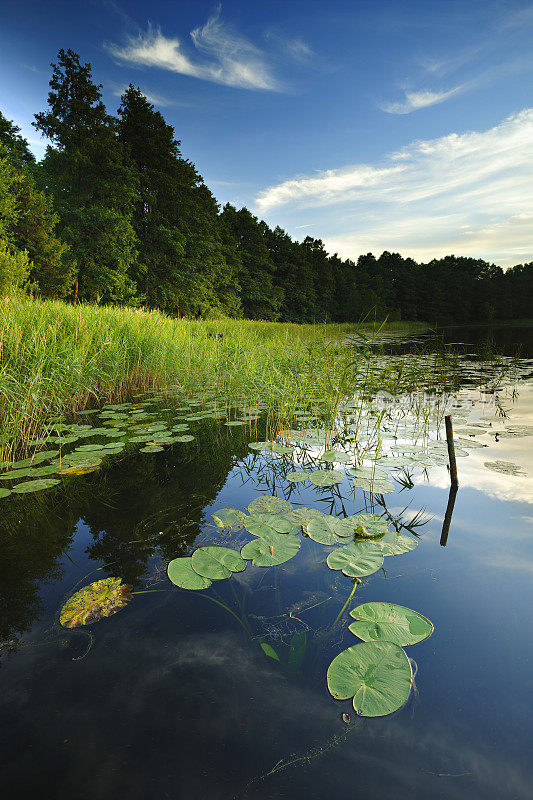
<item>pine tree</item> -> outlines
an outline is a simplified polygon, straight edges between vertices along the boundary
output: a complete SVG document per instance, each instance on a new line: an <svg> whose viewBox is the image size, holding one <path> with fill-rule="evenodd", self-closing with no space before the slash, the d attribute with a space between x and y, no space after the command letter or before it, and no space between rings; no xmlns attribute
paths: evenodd
<svg viewBox="0 0 533 800"><path fill-rule="evenodd" d="M121 99L118 128L120 142L125 146L137 173L138 193L134 216L134 224L139 242L139 264L137 280L148 304L179 314L205 314L209 309L217 308L226 313L235 313L238 309L238 287L233 279L233 267L227 263L219 233L216 201L191 162L183 158L180 151L180 142L175 139L174 131L139 89L130 84Z"/></svg>
<svg viewBox="0 0 533 800"><path fill-rule="evenodd" d="M135 285L129 274L136 260L136 238L131 222L136 189L134 172L116 135L115 122L107 113L101 98L101 86L93 83L90 64L80 65L79 55L69 49L59 51L57 64L52 64L53 70L48 98L48 110L35 115L35 127L51 140L43 162L44 181L53 195L60 220L59 229L63 239L69 244L68 263L75 276L74 299L117 301L129 300L135 293Z"/></svg>

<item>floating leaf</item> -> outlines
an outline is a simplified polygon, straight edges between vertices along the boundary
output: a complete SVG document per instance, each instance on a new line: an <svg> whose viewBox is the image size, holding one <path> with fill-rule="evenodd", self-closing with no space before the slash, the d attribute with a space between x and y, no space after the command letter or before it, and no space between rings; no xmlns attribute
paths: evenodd
<svg viewBox="0 0 533 800"><path fill-rule="evenodd" d="M371 513L361 513L359 514L346 517L345 521L351 523L353 526L356 537L365 538L372 538L382 536L388 531L388 523L379 515Z"/></svg>
<svg viewBox="0 0 533 800"><path fill-rule="evenodd" d="M196 439L193 435L186 434L176 437L175 440L177 442L182 442L180 443L190 442Z"/></svg>
<svg viewBox="0 0 533 800"><path fill-rule="evenodd" d="M217 527L227 528L233 531L240 530L244 525L244 521L246 517L245 513L239 510L227 508L218 510L216 515L211 515Z"/></svg>
<svg viewBox="0 0 533 800"><path fill-rule="evenodd" d="M1 487L0 488L0 499L4 498L10 495L11 494L11 490Z"/></svg>
<svg viewBox="0 0 533 800"><path fill-rule="evenodd" d="M516 476L524 476L525 474L519 465L513 464L515 463L504 461L498 460L493 462L484 462L484 466L488 469L498 472L498 473Z"/></svg>
<svg viewBox="0 0 533 800"><path fill-rule="evenodd" d="M315 485L321 487L328 487L341 482L345 477L343 473L335 470L318 470L309 474L309 480Z"/></svg>
<svg viewBox="0 0 533 800"><path fill-rule="evenodd" d="M271 533L280 534L289 534L294 526L290 520L277 514L269 513L252 513L244 520L244 526L248 532L255 536L264 538L270 536Z"/></svg>
<svg viewBox="0 0 533 800"><path fill-rule="evenodd" d="M24 482L12 487L12 492L18 494L35 492L49 488L60 483L59 479L50 479L45 478Z"/></svg>
<svg viewBox="0 0 533 800"><path fill-rule="evenodd" d="M353 482L354 486L363 490L377 494L384 494L393 492L395 487L391 481L383 479L379 479L360 477L353 477Z"/></svg>
<svg viewBox="0 0 533 800"><path fill-rule="evenodd" d="M356 621L349 626L349 630L359 638L366 642L373 641L383 641L392 642L401 646L416 644L428 638L433 631L433 625L428 619L417 612L399 605L381 602L370 602L358 606L349 613Z"/></svg>
<svg viewBox="0 0 533 800"><path fill-rule="evenodd" d="M259 538L246 544L241 551L241 555L243 559L251 560L254 566L266 567L278 565L287 561L297 553L300 547L300 541L298 537L290 534L286 535L271 532L267 539L263 538Z"/></svg>
<svg viewBox="0 0 533 800"><path fill-rule="evenodd" d="M329 463L348 463L353 461L353 455L339 450L328 450L321 455L320 458L321 461L325 461Z"/></svg>
<svg viewBox="0 0 533 800"><path fill-rule="evenodd" d="M394 532L390 532L383 536L377 543L381 548L384 556L391 556L408 552L414 549L418 546L418 541L412 537L401 534L397 534Z"/></svg>
<svg viewBox="0 0 533 800"><path fill-rule="evenodd" d="M407 700L411 691L412 672L410 663L403 649L398 645L388 642L374 642L357 644L340 653L331 663L327 672L328 689L334 698L342 700L353 697L353 707L358 715L371 717L383 716L398 710Z"/></svg>
<svg viewBox="0 0 533 800"><path fill-rule="evenodd" d="M381 568L383 564L383 553L378 543L370 542L355 542L348 545L338 548L329 554L327 558L327 563L331 570L341 570L346 576L353 577L360 577L372 574Z"/></svg>
<svg viewBox="0 0 533 800"><path fill-rule="evenodd" d="M303 526L306 533L312 540L325 545L332 545L341 543L346 537L353 537L354 533L354 527L344 520L327 514L319 514L313 516L308 523Z"/></svg>
<svg viewBox="0 0 533 800"><path fill-rule="evenodd" d="M168 576L172 583L182 588L194 590L199 590L208 588L211 584L211 580L199 575L193 568L190 557L181 557L173 560L169 563L167 571Z"/></svg>
<svg viewBox="0 0 533 800"><path fill-rule="evenodd" d="M161 452L165 449L161 446L147 445L146 447L140 448L140 452L149 453L156 453Z"/></svg>
<svg viewBox="0 0 533 800"><path fill-rule="evenodd" d="M94 582L75 593L62 607L60 615L60 622L64 627L71 628L92 624L115 613L125 606L132 598L132 587L127 584L123 584L121 578L111 577Z"/></svg>
<svg viewBox="0 0 533 800"><path fill-rule="evenodd" d="M305 480L309 477L309 473L296 471L289 473L285 476L287 481L294 483L297 483Z"/></svg>
<svg viewBox="0 0 533 800"><path fill-rule="evenodd" d="M255 499L248 505L248 510L251 514L256 512L282 515L294 508L289 501L273 496L266 495Z"/></svg>
<svg viewBox="0 0 533 800"><path fill-rule="evenodd" d="M348 470L348 474L354 477L359 478L372 479L377 480L388 479L388 473L385 471L378 468L362 466L358 466L360 467L355 467Z"/></svg>
<svg viewBox="0 0 533 800"><path fill-rule="evenodd" d="M198 548L192 555L191 560L192 567L199 575L212 580L217 580L229 578L232 572L240 572L244 570L247 565L239 553L229 548L217 546L207 546Z"/></svg>

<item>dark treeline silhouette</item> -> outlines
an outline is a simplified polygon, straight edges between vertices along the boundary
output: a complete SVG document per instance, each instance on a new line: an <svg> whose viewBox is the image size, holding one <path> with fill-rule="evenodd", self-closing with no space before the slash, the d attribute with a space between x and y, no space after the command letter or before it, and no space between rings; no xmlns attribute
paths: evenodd
<svg viewBox="0 0 533 800"><path fill-rule="evenodd" d="M202 316L219 315L298 322L324 321L351 322L366 318L420 320L444 324L529 317L533 306L533 261L507 270L479 259L449 256L422 264L393 252L361 255L356 262L326 253L322 240L309 237L298 243L278 226L273 230L246 208L238 209L228 203L222 210L192 163L183 156L173 128L133 84L124 91L116 117L109 115L101 99L101 86L94 83L90 64L81 64L76 52L60 50L53 68L47 109L35 115L34 127L50 141L44 158L37 164L18 128L0 113L0 291L22 288L44 297L158 308L172 315Z"/></svg>

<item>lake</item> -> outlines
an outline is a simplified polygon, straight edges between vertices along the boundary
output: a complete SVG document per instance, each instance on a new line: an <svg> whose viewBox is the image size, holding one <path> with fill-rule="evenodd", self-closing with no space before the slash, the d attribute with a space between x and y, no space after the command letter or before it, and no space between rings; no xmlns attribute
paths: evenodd
<svg viewBox="0 0 533 800"><path fill-rule="evenodd" d="M308 430L303 447L296 447L297 430L283 440L289 452L269 452L248 445L267 436L261 415L253 431L246 425L227 426L216 410L205 414L195 400L177 409L170 398L136 397L135 402L71 421L66 433L89 461L71 465L72 477L48 490L0 498L0 658L0 751L3 797L20 799L46 793L56 800L114 797L192 800L347 798L474 800L531 798L533 722L533 345L530 328L464 328L393 341L382 357L426 357L439 337L461 352L459 388L450 395L394 398L383 392L369 399L366 413L347 407L340 414L338 440L329 443L320 430ZM377 514L396 532L408 537L414 549L384 558L382 567L355 582L325 559L343 544L326 544L301 534L297 553L277 566L253 565L198 590L177 587L167 578L168 563L209 545L240 549L255 537L243 527L215 524L220 508L246 511L249 504L267 495L339 518L359 514ZM412 675L409 697L394 714L372 717L357 715L350 699L335 700L325 680L332 659L361 641L348 629L351 608L374 601L396 604L419 612L435 626L431 637L405 647ZM121 610L90 625L68 629L59 623L62 606L80 588L107 577L120 577L134 592ZM353 481L343 460L319 463L324 447L343 448L350 444L378 454L377 468L388 473L375 487L363 473ZM92 472L88 425L105 426L105 443L120 440L126 427L146 440L113 454ZM457 437L459 490L452 501L442 422L449 411ZM501 384L494 384L494 369L480 387L481 355L492 349L504 353ZM340 482L329 485L287 480L293 471L311 474L321 466L342 473ZM173 427L184 440L165 447L148 443ZM519 344L521 362L510 364ZM310 424L303 413L298 428Z"/></svg>

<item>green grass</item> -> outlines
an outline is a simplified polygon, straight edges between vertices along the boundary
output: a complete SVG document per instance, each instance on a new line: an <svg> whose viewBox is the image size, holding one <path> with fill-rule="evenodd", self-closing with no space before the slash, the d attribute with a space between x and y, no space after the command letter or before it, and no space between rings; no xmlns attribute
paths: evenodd
<svg viewBox="0 0 533 800"><path fill-rule="evenodd" d="M76 412L104 401L121 401L140 391L178 385L185 395L212 391L224 401L247 407L262 401L279 416L289 416L295 408L319 403L321 411L333 412L341 396L349 395L362 380L391 390L398 381L398 368L384 368L353 349L340 344L345 337L359 331L359 342L365 350L365 338L373 337L382 326L362 325L302 325L234 320L175 320L155 311L70 304L9 296L0 306L0 460L11 461L15 453L27 452L32 442L42 436L51 414ZM383 330L403 333L424 327L418 323L392 323ZM222 340L207 336L211 332L222 333ZM407 385L405 372L400 368L402 386Z"/></svg>

